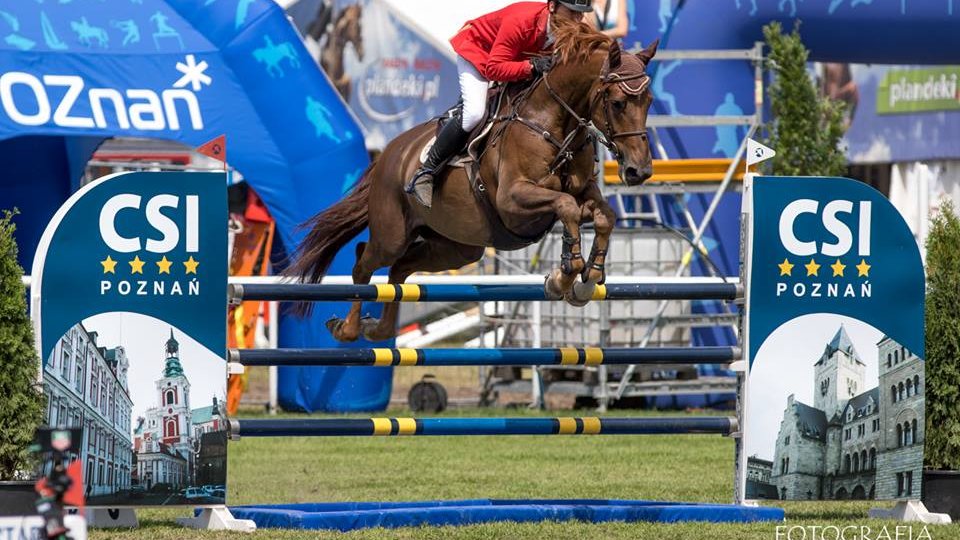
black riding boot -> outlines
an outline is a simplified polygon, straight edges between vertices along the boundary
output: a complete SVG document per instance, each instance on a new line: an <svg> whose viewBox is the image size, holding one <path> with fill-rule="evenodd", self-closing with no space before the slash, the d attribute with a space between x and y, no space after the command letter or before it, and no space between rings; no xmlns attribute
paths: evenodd
<svg viewBox="0 0 960 540"><path fill-rule="evenodd" d="M426 160L416 172L405 188L406 193L413 194L417 201L427 208L431 207L435 177L441 164L461 150L467 142L469 134L462 129L462 114L458 110L441 128L432 147L429 151Z"/></svg>

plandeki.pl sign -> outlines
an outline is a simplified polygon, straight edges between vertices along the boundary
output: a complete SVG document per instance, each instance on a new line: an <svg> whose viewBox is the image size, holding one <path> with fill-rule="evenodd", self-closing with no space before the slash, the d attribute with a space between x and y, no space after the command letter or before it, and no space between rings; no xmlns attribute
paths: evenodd
<svg viewBox="0 0 960 540"><path fill-rule="evenodd" d="M947 66L942 68L916 69L897 69L888 71L880 82L877 93L877 114L897 114L923 112L960 110L960 84L960 66Z"/></svg>

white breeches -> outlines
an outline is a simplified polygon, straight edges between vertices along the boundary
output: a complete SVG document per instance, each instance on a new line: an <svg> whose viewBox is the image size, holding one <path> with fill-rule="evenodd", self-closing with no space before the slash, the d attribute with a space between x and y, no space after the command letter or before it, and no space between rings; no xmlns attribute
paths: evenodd
<svg viewBox="0 0 960 540"><path fill-rule="evenodd" d="M475 128L481 121L485 113L489 84L469 61L458 55L457 62L461 95L463 101L462 122L462 129L468 132Z"/></svg>

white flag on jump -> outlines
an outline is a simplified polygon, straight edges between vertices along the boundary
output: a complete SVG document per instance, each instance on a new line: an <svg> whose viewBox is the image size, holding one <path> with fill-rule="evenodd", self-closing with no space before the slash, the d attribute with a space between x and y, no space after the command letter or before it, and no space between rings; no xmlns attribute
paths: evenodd
<svg viewBox="0 0 960 540"><path fill-rule="evenodd" d="M748 139L747 146L747 151L746 162L748 166L765 161L772 158L776 155L776 152L772 149L752 139Z"/></svg>

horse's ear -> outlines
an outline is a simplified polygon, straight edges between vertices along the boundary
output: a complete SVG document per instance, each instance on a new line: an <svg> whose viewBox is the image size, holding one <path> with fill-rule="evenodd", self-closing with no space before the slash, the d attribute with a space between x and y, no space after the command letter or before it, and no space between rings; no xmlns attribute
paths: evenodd
<svg viewBox="0 0 960 540"><path fill-rule="evenodd" d="M656 53L659 45L659 39L657 39L648 46L635 55L645 64L643 65L648 65Z"/></svg>
<svg viewBox="0 0 960 540"><path fill-rule="evenodd" d="M609 54L608 59L609 67L611 71L617 69L621 64L621 50L620 46L618 42L614 40L611 44L609 48Z"/></svg>

